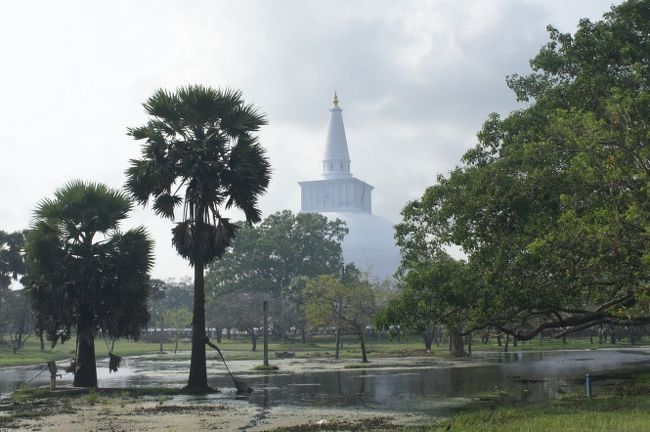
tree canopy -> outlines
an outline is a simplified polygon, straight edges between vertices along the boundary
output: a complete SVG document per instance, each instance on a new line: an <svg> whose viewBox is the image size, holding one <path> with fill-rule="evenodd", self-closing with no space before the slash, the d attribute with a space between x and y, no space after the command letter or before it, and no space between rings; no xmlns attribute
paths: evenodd
<svg viewBox="0 0 650 432"><path fill-rule="evenodd" d="M404 329L418 332L422 334L426 350L431 351L433 338L439 325L444 325L452 335L454 352L458 355L464 354L462 338L457 338L468 321L465 315L472 302L472 287L465 272L465 263L453 258L443 251L439 252L424 261L418 261L409 267L406 261L401 265L406 274L400 281L401 290L398 295L391 299L378 317L378 326L386 328L397 325Z"/></svg>
<svg viewBox="0 0 650 432"><path fill-rule="evenodd" d="M0 292L9 288L13 280L18 281L19 277L25 275L24 250L25 235L23 231L12 232L10 233L0 230Z"/></svg>
<svg viewBox="0 0 650 432"><path fill-rule="evenodd" d="M650 1L632 0L615 7L598 22L582 19L575 34L564 34L549 26L550 40L531 62L532 74L507 78L508 85L527 106L504 117L492 113L477 136L480 142L463 156L462 164L427 190L421 199L406 205L401 230L410 236L407 241L425 240L433 251L450 244L459 245L468 257L468 268L475 277L473 288L476 298L471 311L476 326L492 325L520 339L528 339L547 329L554 329L557 336L598 324L639 325L650 322L649 295L650 265L650 69Z"/></svg>
<svg viewBox="0 0 650 432"><path fill-rule="evenodd" d="M362 355L362 362L368 362L365 344L365 328L372 324L378 309L375 289L365 276L352 264L347 264L341 278L326 274L308 279L305 286L306 316L311 325L317 327L333 327L337 329L337 333L342 328L350 329L359 335ZM337 336L337 346L339 341Z"/></svg>
<svg viewBox="0 0 650 432"><path fill-rule="evenodd" d="M274 331L284 338L287 328L299 329L303 342L306 336L303 292L295 282L299 277L313 277L323 274L339 274L343 265L341 242L348 229L341 220L330 221L323 215L312 213L293 213L286 210L268 216L262 223L255 227L242 227L232 245L222 259L211 264L206 275L206 284L211 296L227 309L234 308L222 299L236 297L237 293L253 298L259 298L254 293L270 297L272 308L271 315ZM256 308L257 313L262 309Z"/></svg>
<svg viewBox="0 0 650 432"><path fill-rule="evenodd" d="M296 213L286 210L268 216L262 223L255 227L242 227L231 247L221 260L214 262L206 275L206 282L210 290L215 294L228 292L254 290L264 292L276 298L280 298L282 291L288 289L293 278L300 276L310 277L322 274L339 274L342 267L342 257L341 242L348 229L340 220L330 221L323 215L312 213Z"/></svg>

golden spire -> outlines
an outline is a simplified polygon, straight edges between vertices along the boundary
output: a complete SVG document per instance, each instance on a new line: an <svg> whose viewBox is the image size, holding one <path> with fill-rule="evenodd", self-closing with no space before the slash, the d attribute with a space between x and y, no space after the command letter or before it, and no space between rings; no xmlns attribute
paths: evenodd
<svg viewBox="0 0 650 432"><path fill-rule="evenodd" d="M334 96L332 102L334 108L338 108L339 99L338 99L336 91L334 91Z"/></svg>

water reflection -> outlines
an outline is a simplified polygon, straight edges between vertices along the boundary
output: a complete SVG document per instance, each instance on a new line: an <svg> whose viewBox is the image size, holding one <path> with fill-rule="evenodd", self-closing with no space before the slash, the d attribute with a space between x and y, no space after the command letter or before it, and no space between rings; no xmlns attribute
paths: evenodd
<svg viewBox="0 0 650 432"><path fill-rule="evenodd" d="M346 370L306 373L279 373L267 375L236 374L256 389L247 400L264 408L265 413L269 407L284 405L320 407L368 408L381 410L412 411L439 414L453 404L496 390L507 393L510 397L526 400L537 400L582 387L576 379L588 372L592 373L625 368L650 368L650 352L642 349L587 351L504 353L479 353L474 357L482 363L475 367L414 368ZM107 387L147 386L185 383L189 363L185 361L155 361L143 358L125 358L124 365L117 374L108 374L105 362L100 362L98 370L100 385ZM0 393L11 391L39 371L41 367L0 369ZM214 364L209 364L210 384L222 389L222 393L207 399L233 398L235 391L229 377ZM49 379L44 373L33 384L45 385ZM64 375L63 384L71 384L72 375Z"/></svg>

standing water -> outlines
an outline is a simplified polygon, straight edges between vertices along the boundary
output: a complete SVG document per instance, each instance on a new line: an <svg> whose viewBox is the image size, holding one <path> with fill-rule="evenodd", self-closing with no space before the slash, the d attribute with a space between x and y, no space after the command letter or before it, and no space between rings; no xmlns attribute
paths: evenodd
<svg viewBox="0 0 650 432"><path fill-rule="evenodd" d="M267 375L234 372L238 376L255 388L248 401L264 407L287 406L356 408L441 414L450 407L465 403L468 398L489 394L497 391L521 400L539 400L582 388L581 378L587 373L595 374L607 372L650 368L650 351L645 349L604 349L587 351L505 353L476 353L468 364L459 366L444 366L393 367L362 369L347 369L301 372L291 372L292 365L299 365L304 360L294 360L282 364L280 372ZM146 356L125 358L118 373L108 374L106 362L98 362L98 378L101 387L181 385L186 382L189 361ZM41 367L0 368L0 393L11 392L39 371ZM233 398L233 383L216 361L209 361L210 385L221 389L221 393L209 396L209 399ZM249 370L259 362L230 362L239 370ZM46 385L49 379L47 371L33 381L31 385ZM70 386L72 375L67 373L59 383Z"/></svg>

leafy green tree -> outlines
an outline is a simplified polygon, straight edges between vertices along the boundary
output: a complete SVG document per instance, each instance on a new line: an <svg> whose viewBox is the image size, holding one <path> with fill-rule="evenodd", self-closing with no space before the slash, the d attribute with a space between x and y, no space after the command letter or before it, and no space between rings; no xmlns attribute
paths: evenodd
<svg viewBox="0 0 650 432"><path fill-rule="evenodd" d="M233 327L246 332L250 338L252 343L251 350L256 351L258 338L262 335L263 329L263 302L269 299L268 294L252 291L242 291L240 292L227 294L221 298L221 303L223 307L220 312L224 315L224 317Z"/></svg>
<svg viewBox="0 0 650 432"><path fill-rule="evenodd" d="M165 292L166 286L165 282L159 279L151 279L150 284L150 293L148 301L148 309L150 316L150 321L148 324L148 328L153 325L154 333L158 333L159 349L160 353L163 353L164 333L164 314L163 303L166 294ZM156 325L159 325L159 331L156 330Z"/></svg>
<svg viewBox="0 0 650 432"><path fill-rule="evenodd" d="M4 335L8 335L8 340L4 341L12 350L14 354L21 350L24 346L26 342L33 333L34 329L34 320L33 313L28 300L25 295L23 288L19 290L9 290L5 295L6 306L0 323L3 327Z"/></svg>
<svg viewBox="0 0 650 432"><path fill-rule="evenodd" d="M422 334L426 351L431 352L433 339L436 331L440 325L444 325L450 334L454 355L461 356L465 354L461 328L466 325L467 321L465 317L468 309L471 305L471 298L472 287L468 282L465 273L465 264L450 257L447 253L440 251L429 260L415 263L415 267L403 268L407 272L401 279L402 289L398 296L390 300L378 317L378 324L382 327L386 328L392 325L398 325L402 328L418 331ZM405 226L402 224L400 232L405 233Z"/></svg>
<svg viewBox="0 0 650 432"><path fill-rule="evenodd" d="M24 251L25 233L20 231L9 233L0 230L0 317L4 316L7 304L12 299L10 288L12 281L19 281L25 274ZM0 339L4 335L6 328L3 324L3 320L0 319Z"/></svg>
<svg viewBox="0 0 650 432"><path fill-rule="evenodd" d="M174 354L176 354L178 347L179 339L185 329L191 326L192 318L192 314L190 310L185 308L169 309L164 314L164 320L167 325L174 329L175 333L175 343Z"/></svg>
<svg viewBox="0 0 650 432"><path fill-rule="evenodd" d="M25 233L20 231L9 233L0 230L0 290L8 290L13 280L18 281L19 277L25 275L24 251Z"/></svg>
<svg viewBox="0 0 650 432"><path fill-rule="evenodd" d="M309 213L294 214L287 210L270 215L257 227L243 227L239 232L237 237L222 259L210 265L206 278L206 283L212 296L217 298L231 292L248 292L255 291L267 294L273 299L276 311L273 325L279 329L282 337L287 329L294 325L301 327L301 332L304 341L304 320L295 314L303 310L300 294L293 289L292 281L301 276L312 277L322 274L339 274L342 264L341 242L348 229L341 220L329 221L324 215Z"/></svg>
<svg viewBox="0 0 650 432"><path fill-rule="evenodd" d="M299 213L294 215L291 211L285 210L269 216L260 225L253 227L242 227L232 245L222 259L211 264L206 278L212 292L217 293L254 289L267 293L278 300L289 285L294 277L301 276L315 276L321 274L339 274L342 263L341 241L348 230L340 220L330 221L323 215L312 213Z"/></svg>
<svg viewBox="0 0 650 432"><path fill-rule="evenodd" d="M475 288L477 299L472 311L478 326L491 325L519 339L530 339L546 329L555 329L557 337L596 325L636 326L649 323L650 239L650 202L646 193L650 188L650 148L647 144L650 130L650 1L631 0L613 8L600 22L581 20L575 35L564 34L549 26L550 41L531 62L533 72L526 76L511 76L507 83L528 106L503 118L491 114L478 135L479 144L464 155L463 164L426 191L421 200L409 204L409 209L420 208L427 238L434 248L446 244L458 244L468 256L469 269L477 278Z"/></svg>
<svg viewBox="0 0 650 432"><path fill-rule="evenodd" d="M156 214L174 221L176 207L182 206L182 219L172 230L172 243L180 255L188 260L194 268L194 295L192 331L192 350L188 388L207 389L205 346L205 302L204 267L223 255L235 237L238 226L222 215L224 211L233 207L243 211L247 224L261 221L258 199L267 189L270 178L270 166L264 151L254 134L267 120L254 106L245 104L239 91L214 89L197 85L183 87L172 93L161 89L155 92L143 106L151 118L146 125L128 130L135 140L144 140L141 158L132 160L127 172L126 187L137 201L144 206L153 197L152 206Z"/></svg>
<svg viewBox="0 0 650 432"><path fill-rule="evenodd" d="M67 340L75 328L77 335L77 352L74 385L81 387L97 387L94 341L98 332L102 332L112 338L130 337L137 338L149 319L147 300L149 292L149 272L153 264L152 242L142 227L123 232L119 231L119 226L133 206L127 195L101 184L72 181L56 191L53 198L44 198L36 207L33 224L28 232L26 245L28 276L25 289L40 324L53 344Z"/></svg>
<svg viewBox="0 0 650 432"><path fill-rule="evenodd" d="M321 275L308 280L305 288L307 303L306 308L307 318L311 325L318 327L335 327L338 331L342 328L346 328L355 332L359 337L363 363L368 362L365 344L365 333L366 327L373 324L373 319L378 310L373 287L354 265L347 265L342 280L332 275ZM339 342L337 336L337 352Z"/></svg>

